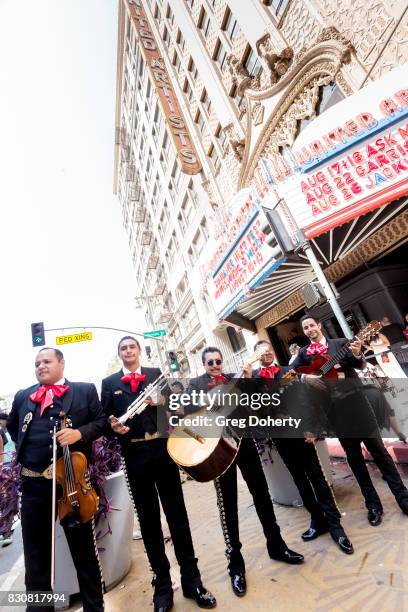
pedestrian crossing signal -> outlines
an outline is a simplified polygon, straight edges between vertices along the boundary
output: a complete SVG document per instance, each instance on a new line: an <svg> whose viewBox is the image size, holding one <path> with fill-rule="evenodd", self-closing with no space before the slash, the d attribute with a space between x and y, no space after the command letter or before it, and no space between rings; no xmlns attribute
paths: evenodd
<svg viewBox="0 0 408 612"><path fill-rule="evenodd" d="M32 341L32 346L35 347L44 346L45 344L45 340L44 323L42 322L38 322L36 323L32 323L31 325Z"/></svg>
<svg viewBox="0 0 408 612"><path fill-rule="evenodd" d="M175 351L167 351L166 353L167 361L169 368L171 372L179 371L181 368L179 361L178 363L177 355Z"/></svg>

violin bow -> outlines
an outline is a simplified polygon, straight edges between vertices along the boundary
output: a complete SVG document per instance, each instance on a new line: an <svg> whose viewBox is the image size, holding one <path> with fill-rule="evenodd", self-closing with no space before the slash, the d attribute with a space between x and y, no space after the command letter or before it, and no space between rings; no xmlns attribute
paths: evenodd
<svg viewBox="0 0 408 612"><path fill-rule="evenodd" d="M54 421L53 440L52 467L52 507L51 522L52 520L51 531L52 536L51 539L51 590L54 591L55 587L55 534L56 512L56 473L57 451L56 428L58 427Z"/></svg>

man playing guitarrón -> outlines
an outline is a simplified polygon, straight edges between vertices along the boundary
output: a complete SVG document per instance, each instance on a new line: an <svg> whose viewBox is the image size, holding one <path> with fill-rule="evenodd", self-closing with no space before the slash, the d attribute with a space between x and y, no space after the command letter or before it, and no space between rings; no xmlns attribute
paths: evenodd
<svg viewBox="0 0 408 612"><path fill-rule="evenodd" d="M280 533L280 528L276 521L273 505L259 456L254 441L250 436L242 439L238 453L234 461L222 476L214 481L216 490L222 528L226 546L226 553L233 592L238 596L243 596L246 592L245 564L241 551L242 546L239 537L238 503L237 494L237 466L239 467L254 501L254 505L265 534L269 556L273 559L292 564L303 563L304 557L288 548ZM223 358L220 350L215 347L206 347L202 353L202 360L205 370L204 374L190 381L188 392L206 390L228 382L235 376L223 374Z"/></svg>

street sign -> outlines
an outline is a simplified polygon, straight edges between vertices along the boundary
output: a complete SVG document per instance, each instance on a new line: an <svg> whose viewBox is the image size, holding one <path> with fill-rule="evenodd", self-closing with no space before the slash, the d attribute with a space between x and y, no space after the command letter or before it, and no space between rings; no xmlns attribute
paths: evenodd
<svg viewBox="0 0 408 612"><path fill-rule="evenodd" d="M156 330L144 332L143 334L144 338L155 338L162 337L167 335L167 331L164 329L159 329L161 330Z"/></svg>
<svg viewBox="0 0 408 612"><path fill-rule="evenodd" d="M81 333L77 333L64 336L56 336L56 345L69 344L85 341L89 341L93 339L93 335L92 332L85 332Z"/></svg>

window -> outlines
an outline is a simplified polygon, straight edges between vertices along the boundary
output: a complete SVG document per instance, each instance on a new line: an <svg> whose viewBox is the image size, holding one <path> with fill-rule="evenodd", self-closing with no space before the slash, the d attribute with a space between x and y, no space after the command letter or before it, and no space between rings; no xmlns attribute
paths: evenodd
<svg viewBox="0 0 408 612"><path fill-rule="evenodd" d="M179 46L181 52L183 53L185 48L185 40L179 29L178 32L177 37L176 39Z"/></svg>
<svg viewBox="0 0 408 612"><path fill-rule="evenodd" d="M236 38L240 31L240 29L236 19L233 15L231 11L231 10L228 9L227 16L223 29L228 35L231 42Z"/></svg>
<svg viewBox="0 0 408 612"><path fill-rule="evenodd" d="M215 169L217 169L220 165L220 159L217 151L213 144L212 146L211 144L210 150L209 148L208 156L211 160Z"/></svg>
<svg viewBox="0 0 408 612"><path fill-rule="evenodd" d="M183 215L186 221L187 225L189 225L192 220L194 216L195 210L195 208L192 201L189 197L190 196L186 195L183 201L181 209Z"/></svg>
<svg viewBox="0 0 408 612"><path fill-rule="evenodd" d="M244 100L244 98L243 96L239 96L237 92L237 87L238 86L234 85L231 91L230 95L234 100L238 108L240 108L241 107Z"/></svg>
<svg viewBox="0 0 408 612"><path fill-rule="evenodd" d="M175 25L174 24L174 15L170 7L171 6L168 6L166 14L166 18L167 18L171 26Z"/></svg>
<svg viewBox="0 0 408 612"><path fill-rule="evenodd" d="M263 4L271 7L271 9L275 16L278 18L282 16L288 4L289 0L263 0Z"/></svg>
<svg viewBox="0 0 408 612"><path fill-rule="evenodd" d="M198 24L199 29L201 30L204 37L205 39L207 35L210 27L210 19L208 15L205 10L202 10Z"/></svg>
<svg viewBox="0 0 408 612"><path fill-rule="evenodd" d="M258 73L261 68L261 64L259 60L257 53L250 47L249 48L248 53L244 62L244 65L248 72L250 76L254 76Z"/></svg>
<svg viewBox="0 0 408 612"><path fill-rule="evenodd" d="M204 236L200 230L198 230L195 235L192 242L193 244L194 249L198 257L200 255L203 249L205 244L205 240Z"/></svg>
<svg viewBox="0 0 408 612"><path fill-rule="evenodd" d="M235 328L228 326L226 331L231 344L232 349L234 353L240 352L242 350L246 347L245 340L242 332L235 329Z"/></svg>
<svg viewBox="0 0 408 612"><path fill-rule="evenodd" d="M165 42L169 43L170 38L169 35L167 28L168 27L164 27L163 34L163 36L162 37Z"/></svg>
<svg viewBox="0 0 408 612"><path fill-rule="evenodd" d="M211 104L211 100L208 95L206 90L204 89L201 99L202 104L206 110L208 117L210 114Z"/></svg>
<svg viewBox="0 0 408 612"><path fill-rule="evenodd" d="M194 82L197 79L198 75L198 71L192 58L190 57L189 63L188 65L188 69L191 74L191 76Z"/></svg>
<svg viewBox="0 0 408 612"><path fill-rule="evenodd" d="M203 116L199 110L196 115L195 122L197 125L200 132L202 133L204 132L205 124Z"/></svg>
<svg viewBox="0 0 408 612"><path fill-rule="evenodd" d="M189 82L188 79L185 79L183 88L183 92L184 92L188 100L191 102L191 101L193 97L193 91Z"/></svg>
<svg viewBox="0 0 408 612"><path fill-rule="evenodd" d="M226 63L227 52L220 40L218 40L215 49L214 57L213 58L214 60L218 65L221 71L221 72L225 72L227 68L227 61Z"/></svg>
<svg viewBox="0 0 408 612"><path fill-rule="evenodd" d="M215 135L217 138L219 142L219 144L222 150L225 151L227 144L227 136L225 132L221 127L221 124L219 124L216 130Z"/></svg>
<svg viewBox="0 0 408 612"><path fill-rule="evenodd" d="M181 62L177 52L174 52L173 60L173 64L177 73L179 74L181 69Z"/></svg>
<svg viewBox="0 0 408 612"><path fill-rule="evenodd" d="M186 0L187 5L191 7L189 8L193 8L194 4L195 4L195 0Z"/></svg>

